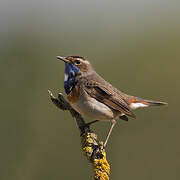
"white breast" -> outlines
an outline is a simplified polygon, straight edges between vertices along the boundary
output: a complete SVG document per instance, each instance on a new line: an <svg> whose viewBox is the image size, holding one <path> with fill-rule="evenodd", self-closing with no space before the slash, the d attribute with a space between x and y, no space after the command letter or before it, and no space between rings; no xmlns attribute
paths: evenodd
<svg viewBox="0 0 180 180"><path fill-rule="evenodd" d="M83 95L81 95L79 100L75 103L71 104L74 109L84 116L87 117L91 118L95 120L109 120L114 119L114 114L112 110L109 107L93 98L92 98L86 95L88 94L83 93Z"/></svg>

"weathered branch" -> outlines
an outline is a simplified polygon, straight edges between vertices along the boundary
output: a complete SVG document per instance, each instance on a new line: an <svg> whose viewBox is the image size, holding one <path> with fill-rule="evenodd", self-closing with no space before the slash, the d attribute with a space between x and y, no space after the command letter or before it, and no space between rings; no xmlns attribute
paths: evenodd
<svg viewBox="0 0 180 180"><path fill-rule="evenodd" d="M58 98L55 98L51 92L52 91L48 91L51 99L52 101L59 109L64 110L68 110L75 119L80 132L82 148L82 150L84 154L93 166L94 174L94 179L97 180L109 180L110 171L110 167L109 164L106 159L106 154L105 150L103 146L103 142L99 141L98 142L97 136L96 134L92 132L90 128L85 122L81 115L76 111L73 109L69 103L60 92L58 95Z"/></svg>

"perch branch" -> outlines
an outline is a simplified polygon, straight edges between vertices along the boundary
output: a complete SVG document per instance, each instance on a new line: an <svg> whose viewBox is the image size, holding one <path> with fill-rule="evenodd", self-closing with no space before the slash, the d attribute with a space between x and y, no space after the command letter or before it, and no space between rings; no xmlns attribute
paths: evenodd
<svg viewBox="0 0 180 180"><path fill-rule="evenodd" d="M74 117L76 121L76 123L79 129L81 138L82 150L84 154L92 165L93 167L94 175L94 179L97 180L109 180L110 170L110 166L106 159L106 154L105 150L103 146L103 142L99 141L98 142L97 136L96 134L92 132L90 128L85 122L83 118L78 112L73 109L69 103L60 92L58 95L58 98L54 97L50 90L49 92L48 90L51 99L54 104L60 109L69 111L71 113L72 117Z"/></svg>

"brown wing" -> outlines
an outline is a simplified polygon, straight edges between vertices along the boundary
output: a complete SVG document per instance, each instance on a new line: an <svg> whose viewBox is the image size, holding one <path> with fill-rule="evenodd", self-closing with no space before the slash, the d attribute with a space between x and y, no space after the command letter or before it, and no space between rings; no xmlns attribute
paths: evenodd
<svg viewBox="0 0 180 180"><path fill-rule="evenodd" d="M134 118L136 117L130 110L128 105L123 98L116 93L114 93L107 88L109 87L106 87L97 82L91 81L92 82L85 83L83 89L92 97L101 102L105 104L111 108L115 110L123 113Z"/></svg>

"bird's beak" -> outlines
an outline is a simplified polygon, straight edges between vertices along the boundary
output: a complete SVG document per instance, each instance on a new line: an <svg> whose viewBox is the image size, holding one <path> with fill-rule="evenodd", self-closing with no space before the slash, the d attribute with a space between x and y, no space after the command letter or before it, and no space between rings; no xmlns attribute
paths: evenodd
<svg viewBox="0 0 180 180"><path fill-rule="evenodd" d="M57 56L57 59L65 62L65 63L69 63L70 61L64 57L60 56Z"/></svg>

